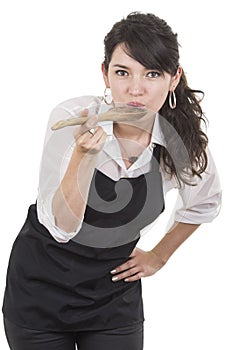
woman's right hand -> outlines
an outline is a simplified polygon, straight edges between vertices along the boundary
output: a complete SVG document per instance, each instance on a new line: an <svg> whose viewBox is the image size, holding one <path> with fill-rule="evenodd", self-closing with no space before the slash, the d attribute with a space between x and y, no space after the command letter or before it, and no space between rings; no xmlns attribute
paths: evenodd
<svg viewBox="0 0 232 350"><path fill-rule="evenodd" d="M90 116L85 123L75 129L74 133L74 137L76 141L76 149L79 153L84 154L96 154L101 151L103 147L107 137L107 135L101 126L97 126L97 121L98 121L96 116ZM81 116L88 116L88 110L84 110ZM94 133L90 132L91 129L94 129Z"/></svg>

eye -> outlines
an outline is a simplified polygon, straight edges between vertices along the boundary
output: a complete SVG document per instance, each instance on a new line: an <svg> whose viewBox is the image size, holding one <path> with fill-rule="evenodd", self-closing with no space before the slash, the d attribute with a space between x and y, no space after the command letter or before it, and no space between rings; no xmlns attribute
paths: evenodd
<svg viewBox="0 0 232 350"><path fill-rule="evenodd" d="M151 71L147 73L147 76L150 78L157 78L161 75L160 72L156 71Z"/></svg>
<svg viewBox="0 0 232 350"><path fill-rule="evenodd" d="M128 76L128 72L127 72L124 70L118 70L115 72L118 76L123 76L121 77L125 76Z"/></svg>

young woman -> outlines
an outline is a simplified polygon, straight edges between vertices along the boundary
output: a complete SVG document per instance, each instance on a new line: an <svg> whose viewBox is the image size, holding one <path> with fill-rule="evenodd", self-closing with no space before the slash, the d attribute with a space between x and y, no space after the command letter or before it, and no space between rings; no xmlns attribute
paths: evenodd
<svg viewBox="0 0 232 350"><path fill-rule="evenodd" d="M219 212L221 191L215 166L207 146L207 137L201 128L203 114L195 91L189 88L183 70L180 66L177 37L165 22L152 14L133 13L114 25L105 38L105 59L101 67L106 87L105 98L85 96L69 100L59 105L53 110L49 121L42 160L38 198L36 204L30 206L27 219L13 246L9 264L3 308L6 333L11 350L37 350L42 349L73 350L76 343L79 350L100 349L142 350L143 346L143 307L141 291L141 278L153 275L164 265L179 246L203 223L212 221ZM175 222L158 244L149 251L143 251L136 246L143 231L148 229L164 209L165 192L177 187L183 204L176 209ZM142 112L142 117L137 120L100 121L100 116L111 109L113 105L119 113L125 105L129 111ZM66 120L79 116L87 119L81 126L71 126L54 131L51 127L62 119ZM111 89L111 98L107 93Z"/></svg>

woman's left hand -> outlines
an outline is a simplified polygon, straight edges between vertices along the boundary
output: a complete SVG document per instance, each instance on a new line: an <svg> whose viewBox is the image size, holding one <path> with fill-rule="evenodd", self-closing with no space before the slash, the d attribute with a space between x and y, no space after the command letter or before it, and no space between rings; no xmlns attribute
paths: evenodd
<svg viewBox="0 0 232 350"><path fill-rule="evenodd" d="M126 282L133 282L142 278L143 277L147 277L152 275L156 273L165 264L162 260L155 252L151 251L144 251L136 247L133 251L128 261L114 269L114 270L110 273L114 275L111 281L116 282L120 280L124 280Z"/></svg>

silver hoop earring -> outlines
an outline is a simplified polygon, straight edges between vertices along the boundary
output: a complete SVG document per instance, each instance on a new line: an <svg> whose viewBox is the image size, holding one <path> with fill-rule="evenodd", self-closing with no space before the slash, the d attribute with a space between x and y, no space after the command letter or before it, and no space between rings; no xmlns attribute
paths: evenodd
<svg viewBox="0 0 232 350"><path fill-rule="evenodd" d="M105 88L104 93L104 102L108 105L110 105L113 101L111 93L110 88Z"/></svg>
<svg viewBox="0 0 232 350"><path fill-rule="evenodd" d="M169 92L169 105L171 109L175 109L176 107L176 96L174 91L175 90Z"/></svg>

